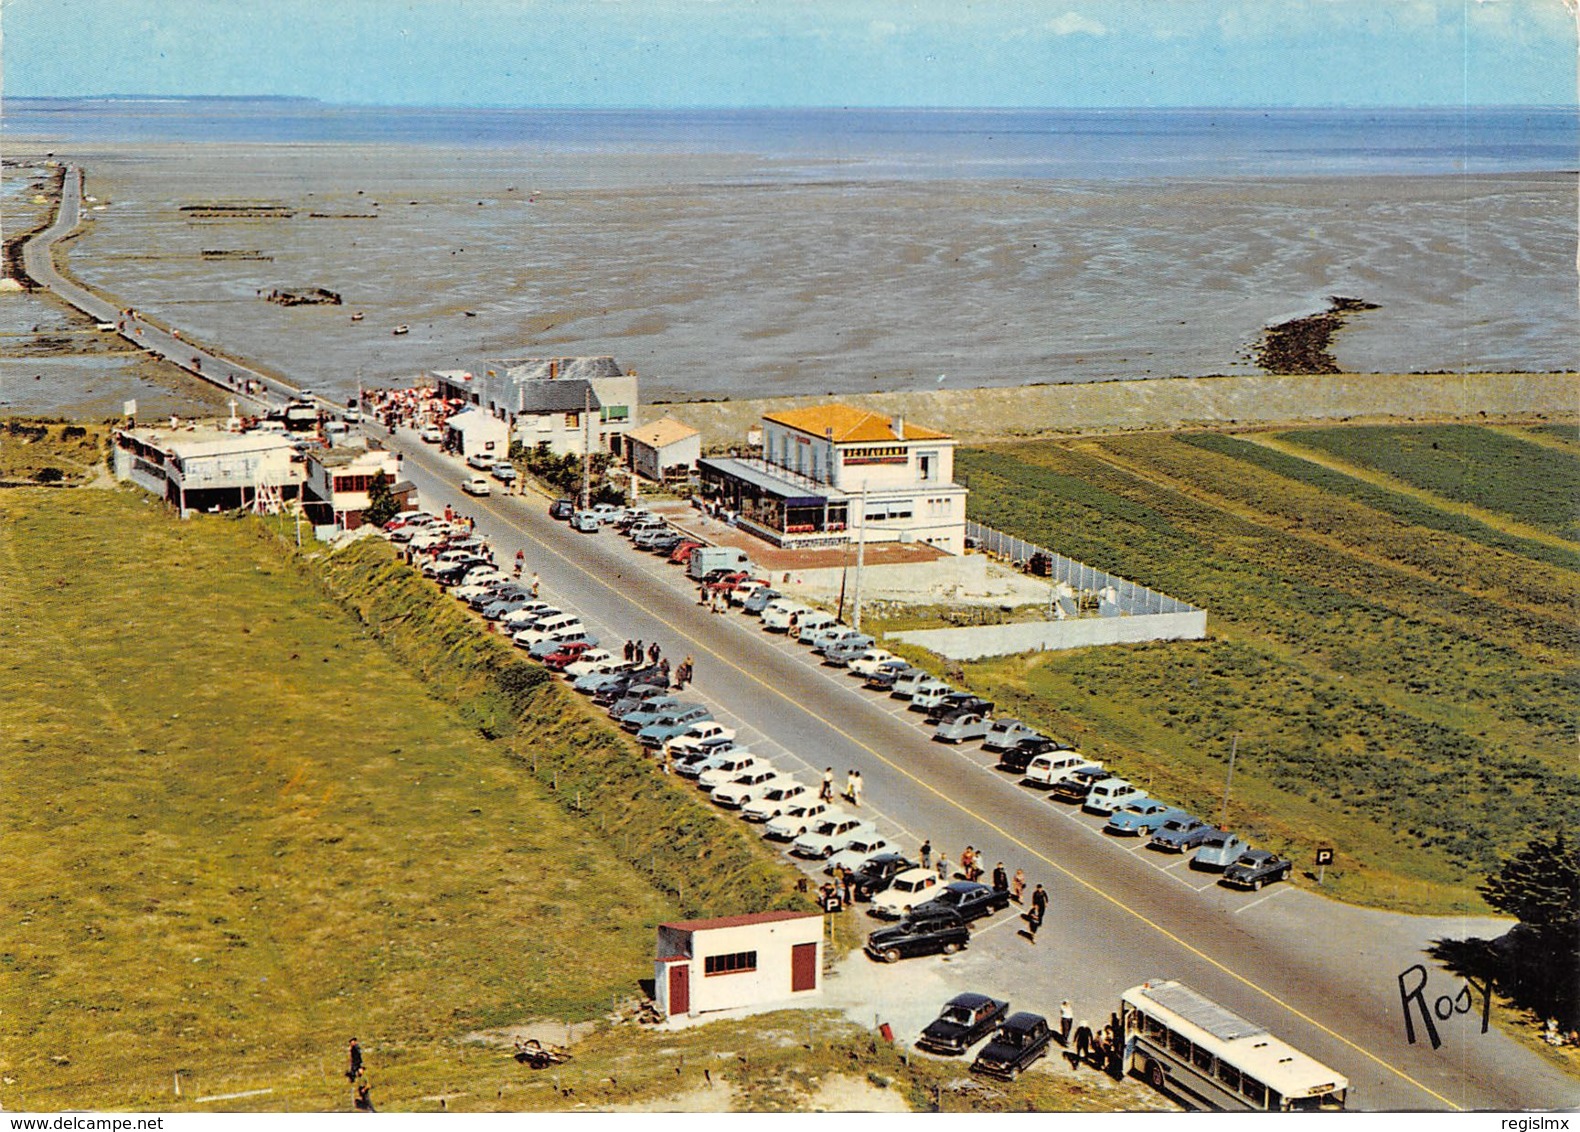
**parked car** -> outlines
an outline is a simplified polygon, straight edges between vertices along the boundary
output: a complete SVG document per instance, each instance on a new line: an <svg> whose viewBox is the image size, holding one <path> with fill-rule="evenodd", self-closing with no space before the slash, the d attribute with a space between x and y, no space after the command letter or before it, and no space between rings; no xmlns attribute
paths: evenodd
<svg viewBox="0 0 1580 1132"><path fill-rule="evenodd" d="M809 793L810 797L785 805L780 814L767 821L763 835L771 840L792 841L802 836L817 822L843 812L832 803L824 801Z"/></svg>
<svg viewBox="0 0 1580 1132"><path fill-rule="evenodd" d="M580 694L594 696L603 689L611 686L625 677L626 672L623 668L606 670L593 669L583 674L575 675L571 685L573 690Z"/></svg>
<svg viewBox="0 0 1580 1132"><path fill-rule="evenodd" d="M741 583L732 589L727 596L730 604L744 607L748 600L755 594L760 591L769 589L768 583L760 579L753 578Z"/></svg>
<svg viewBox="0 0 1580 1132"><path fill-rule="evenodd" d="M1118 836L1149 836L1173 817L1185 816L1181 811L1154 798L1144 798L1135 802L1129 803L1114 812L1103 828L1103 832Z"/></svg>
<svg viewBox="0 0 1580 1132"><path fill-rule="evenodd" d="M811 612L811 608L800 603L779 597L765 607L761 616L763 629L770 632L788 632L791 616L799 618L802 614Z"/></svg>
<svg viewBox="0 0 1580 1132"><path fill-rule="evenodd" d="M814 645L817 637L824 630L836 627L838 622L834 615L825 611L815 609L799 615L797 625L795 639L803 645Z"/></svg>
<svg viewBox="0 0 1580 1132"><path fill-rule="evenodd" d="M570 517L569 524L571 529L581 533L596 533L601 529L601 525L595 515L589 511L577 511Z"/></svg>
<svg viewBox="0 0 1580 1132"><path fill-rule="evenodd" d="M628 667L627 662L607 649L591 647L583 650L561 669L572 681L585 675L597 673L604 674ZM582 642L568 642L565 647L570 648Z"/></svg>
<svg viewBox="0 0 1580 1132"><path fill-rule="evenodd" d="M519 477L516 467L508 461L496 462L492 467L491 472L494 478L507 485L514 485Z"/></svg>
<svg viewBox="0 0 1580 1132"><path fill-rule="evenodd" d="M501 620L508 614L522 609L534 600L528 591L518 591L498 596L479 610L484 618L491 621Z"/></svg>
<svg viewBox="0 0 1580 1132"><path fill-rule="evenodd" d="M537 621L536 627L523 630L514 634L512 640L518 647L529 648L535 644L551 640L562 640L587 635L586 627L575 614L564 614L558 617Z"/></svg>
<svg viewBox="0 0 1580 1132"><path fill-rule="evenodd" d="M497 458L491 453L476 452L467 456L465 460L466 466L474 469L486 471L492 467Z"/></svg>
<svg viewBox="0 0 1580 1132"><path fill-rule="evenodd" d="M1218 831L1201 819L1182 813L1171 818L1155 831L1148 844L1149 848L1170 852L1180 853L1206 843L1209 838Z"/></svg>
<svg viewBox="0 0 1580 1132"><path fill-rule="evenodd" d="M612 673L610 682L600 685L593 694L593 703L609 709L636 689L647 688L654 694L666 694L668 686L660 671L645 668L636 672Z"/></svg>
<svg viewBox="0 0 1580 1132"><path fill-rule="evenodd" d="M770 603L783 597L779 592L769 587L764 587L755 590L745 598L742 607L744 612L751 615L760 616Z"/></svg>
<svg viewBox="0 0 1580 1132"><path fill-rule="evenodd" d="M452 596L469 604L473 598L482 597L496 593L510 582L509 578L495 567L488 565L478 567L466 574L450 591Z"/></svg>
<svg viewBox="0 0 1580 1132"><path fill-rule="evenodd" d="M960 1055L997 1029L1008 1013L1009 1003L985 995L967 992L955 996L944 1005L938 1017L924 1028L916 1042L918 1048L937 1054Z"/></svg>
<svg viewBox="0 0 1580 1132"><path fill-rule="evenodd" d="M983 749L995 753L1004 751L1013 747L1022 739L1040 737L1038 733L1018 719L1006 717L992 721L986 734L983 739Z"/></svg>
<svg viewBox="0 0 1580 1132"><path fill-rule="evenodd" d="M657 521L658 517L652 512L645 508L628 508L622 516L614 522L615 527L623 533L629 532L631 528L640 523Z"/></svg>
<svg viewBox="0 0 1580 1132"><path fill-rule="evenodd" d="M939 908L923 912L916 910L897 924L880 928L870 933L864 948L870 958L891 964L901 959L934 954L952 954L969 944L970 931L965 921L952 910Z"/></svg>
<svg viewBox="0 0 1580 1132"><path fill-rule="evenodd" d="M637 735L638 740L643 746L660 747L666 741L683 733L693 723L712 718L710 709L701 704L683 703L668 710L658 713L648 721L633 726L633 716L640 716L645 713L635 713L621 721L622 728Z"/></svg>
<svg viewBox="0 0 1580 1132"><path fill-rule="evenodd" d="M712 791L709 798L716 804L728 808L740 809L763 793L786 781L783 775L770 765L764 763Z"/></svg>
<svg viewBox="0 0 1580 1132"><path fill-rule="evenodd" d="M542 658L543 665L553 671L563 671L572 663L593 652L602 651L584 641L556 642L555 647Z"/></svg>
<svg viewBox="0 0 1580 1132"><path fill-rule="evenodd" d="M601 525L608 525L617 524L625 515L626 511L624 507L605 502L594 504L591 510L597 518Z"/></svg>
<svg viewBox="0 0 1580 1132"><path fill-rule="evenodd" d="M759 758L747 748L742 747L722 752L716 752L703 762L696 777L698 786L705 791L711 791L734 780L738 776L757 768L773 769L771 764Z"/></svg>
<svg viewBox="0 0 1580 1132"><path fill-rule="evenodd" d="M946 884L932 899L921 905L921 909L946 908L954 912L968 922L1007 908L1010 901L1010 893L977 882L957 881Z"/></svg>
<svg viewBox="0 0 1580 1132"><path fill-rule="evenodd" d="M688 561L690 551L704 545L693 539L683 539L670 550L668 557L669 563L683 565Z"/></svg>
<svg viewBox="0 0 1580 1132"><path fill-rule="evenodd" d="M567 498L560 498L551 503L548 510L550 517L562 521L570 519L576 510L574 502Z"/></svg>
<svg viewBox="0 0 1580 1132"><path fill-rule="evenodd" d="M654 711L681 703L678 697L670 695L667 688L653 685L642 685L631 688L623 698L610 706L608 713L611 719L623 723L627 717L646 708L650 720Z"/></svg>
<svg viewBox="0 0 1580 1132"><path fill-rule="evenodd" d="M640 549L650 549L657 539L672 532L668 524L661 521L653 525L640 525L633 527L629 533L634 546Z"/></svg>
<svg viewBox="0 0 1580 1132"><path fill-rule="evenodd" d="M683 754L702 750L715 751L733 744L736 737L736 729L710 719L705 721L700 721L669 741L666 747L675 758Z"/></svg>
<svg viewBox="0 0 1580 1132"><path fill-rule="evenodd" d="M901 659L886 650L869 647L858 656L848 661L847 666L851 673L864 678L870 675L887 662Z"/></svg>
<svg viewBox="0 0 1580 1132"><path fill-rule="evenodd" d="M892 844L880 833L875 832L853 839L843 848L828 858L823 869L825 874L836 875L836 869L842 868L857 872L863 869L870 859L893 849Z"/></svg>
<svg viewBox="0 0 1580 1132"><path fill-rule="evenodd" d="M871 897L869 914L879 919L900 919L909 911L928 903L938 892L944 883L938 876L935 870L917 867L906 871L892 878L886 886Z"/></svg>
<svg viewBox="0 0 1580 1132"><path fill-rule="evenodd" d="M814 641L813 652L820 652L824 657L824 664L836 667L843 667L851 661L865 654L875 643L873 636L852 629L842 628L831 635L821 635Z"/></svg>
<svg viewBox="0 0 1580 1132"><path fill-rule="evenodd" d="M768 788L743 806L741 815L745 820L755 822L766 822L779 816L791 806L815 797L813 791L803 783L787 778L780 784Z"/></svg>
<svg viewBox="0 0 1580 1132"><path fill-rule="evenodd" d="M1075 750L1066 748L1039 755L1031 759L1021 780L1021 784L1043 789L1052 789L1068 778L1076 771L1085 768L1102 771L1102 763L1088 758ZM1095 781L1108 776L1106 770Z"/></svg>
<svg viewBox="0 0 1580 1132"><path fill-rule="evenodd" d="M1052 1039L1052 1033L1045 1017L1031 1013L1019 1012L1008 1016L990 1041L978 1054L971 1067L972 1072L1004 1080L1013 1080L1038 1060L1047 1055Z"/></svg>
<svg viewBox="0 0 1580 1132"><path fill-rule="evenodd" d="M1243 853L1225 869L1219 883L1228 886L1259 890L1266 884L1286 880L1293 866L1291 861L1264 849L1250 849Z"/></svg>
<svg viewBox="0 0 1580 1132"><path fill-rule="evenodd" d="M1223 830L1215 830L1203 842L1193 857L1189 867L1194 870L1211 871L1223 871L1250 848L1250 844L1233 833Z"/></svg>
<svg viewBox="0 0 1580 1132"><path fill-rule="evenodd" d="M987 733L989 722L986 717L976 711L964 710L952 714L940 720L932 738L935 742L958 743L968 740L983 738Z"/></svg>
<svg viewBox="0 0 1580 1132"><path fill-rule="evenodd" d="M1148 796L1146 792L1123 778L1111 776L1094 784L1082 804L1082 811L1106 817L1129 803L1140 801Z"/></svg>
<svg viewBox="0 0 1580 1132"><path fill-rule="evenodd" d="M838 815L826 815L808 832L801 835L792 845L790 852L796 856L811 859L822 859L830 857L853 842L875 832L875 825L857 816L843 813Z"/></svg>
<svg viewBox="0 0 1580 1132"><path fill-rule="evenodd" d="M905 661L897 658L880 664L864 681L864 687L874 690L891 692L901 678L919 671Z"/></svg>
<svg viewBox="0 0 1580 1132"><path fill-rule="evenodd" d="M474 475L467 478L462 484L462 490L468 494L475 496L491 496L491 487L487 477L480 475Z"/></svg>
<svg viewBox="0 0 1580 1132"><path fill-rule="evenodd" d="M925 712L956 690L947 681L930 676L911 684L911 693L908 697L910 711Z"/></svg>
<svg viewBox="0 0 1580 1132"><path fill-rule="evenodd" d="M550 655L569 645L574 644L580 647L596 647L599 643L599 639L583 630L550 637L528 647L527 652L532 659L543 661Z"/></svg>
<svg viewBox="0 0 1580 1132"><path fill-rule="evenodd" d="M924 681L931 681L942 684L924 670L917 668L911 668L898 676L893 682L890 690L891 698L900 699L910 699Z"/></svg>
<svg viewBox="0 0 1580 1132"><path fill-rule="evenodd" d="M431 425L427 425L422 428L419 433L420 440L426 443L437 444L443 442L443 433L437 426Z"/></svg>
<svg viewBox="0 0 1580 1132"><path fill-rule="evenodd" d="M926 717L929 722L934 722L961 711L974 711L986 717L992 715L995 704L969 692L952 691L928 708Z"/></svg>
<svg viewBox="0 0 1580 1132"><path fill-rule="evenodd" d="M863 862L860 868L855 870L852 880L852 892L856 901L866 901L889 886L897 875L919 868L916 862L897 851L880 852Z"/></svg>

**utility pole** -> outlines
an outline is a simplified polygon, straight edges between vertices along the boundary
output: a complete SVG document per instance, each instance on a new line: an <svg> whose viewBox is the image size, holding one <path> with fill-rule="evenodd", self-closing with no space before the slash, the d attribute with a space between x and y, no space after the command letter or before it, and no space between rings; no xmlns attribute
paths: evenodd
<svg viewBox="0 0 1580 1132"><path fill-rule="evenodd" d="M1238 745L1238 734L1236 733L1233 737L1230 757L1227 771L1220 827L1228 829L1227 819L1230 789Z"/></svg>
<svg viewBox="0 0 1580 1132"><path fill-rule="evenodd" d="M590 472L591 442L590 401L591 393L590 385L584 396L584 412L583 417L584 435L583 485L581 495L581 510L587 510L590 506Z"/></svg>
<svg viewBox="0 0 1580 1132"><path fill-rule="evenodd" d="M865 506L867 489L865 481L862 487L859 501L861 522L858 533L858 548L853 600L853 626L858 632L861 627L861 590L864 561L866 513Z"/></svg>

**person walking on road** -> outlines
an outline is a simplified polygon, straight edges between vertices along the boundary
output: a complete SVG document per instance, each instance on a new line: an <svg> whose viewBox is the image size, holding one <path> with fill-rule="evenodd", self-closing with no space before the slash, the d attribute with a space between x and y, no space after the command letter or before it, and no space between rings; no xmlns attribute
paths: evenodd
<svg viewBox="0 0 1580 1132"><path fill-rule="evenodd" d="M1087 1021L1083 1019L1076 1028L1074 1035L1075 1055L1076 1063L1086 1061L1091 1050L1094 1035Z"/></svg>
<svg viewBox="0 0 1580 1132"><path fill-rule="evenodd" d="M936 870L938 876L941 883L947 883L949 876L949 862L946 854L940 852L937 857Z"/></svg>
<svg viewBox="0 0 1580 1132"><path fill-rule="evenodd" d="M999 861L994 868L992 876L992 887L997 892L1009 893L1010 885L1008 875L1003 863Z"/></svg>
<svg viewBox="0 0 1580 1132"><path fill-rule="evenodd" d="M827 767L823 775L819 795L820 802L832 802L834 794L834 772L832 767Z"/></svg>
<svg viewBox="0 0 1580 1132"><path fill-rule="evenodd" d="M1032 943L1036 943L1036 936L1045 918L1049 898L1043 885L1039 883L1035 886L1031 899L1031 907L1026 916L1028 925L1027 936Z"/></svg>
<svg viewBox="0 0 1580 1132"><path fill-rule="evenodd" d="M922 844L920 848L920 866L925 869L931 869L931 858L932 850L930 839L926 839Z"/></svg>
<svg viewBox="0 0 1580 1132"><path fill-rule="evenodd" d="M648 652L648 659L650 664L657 664L661 653L660 645L655 641L649 645Z"/></svg>
<svg viewBox="0 0 1580 1132"><path fill-rule="evenodd" d="M1070 1000L1066 999L1061 1002L1059 1010L1059 1040L1061 1045L1068 1045L1073 1024L1073 1009Z"/></svg>
<svg viewBox="0 0 1580 1132"><path fill-rule="evenodd" d="M845 796L852 806L860 808L860 795L863 786L860 774L857 770L851 769L848 773L845 791Z"/></svg>
<svg viewBox="0 0 1580 1132"><path fill-rule="evenodd" d="M532 599L536 600L539 596L541 581L538 573L534 571L531 577L530 588L530 594Z"/></svg>
<svg viewBox="0 0 1580 1132"><path fill-rule="evenodd" d="M1022 904L1026 883L1024 869L1017 868L1012 879L1010 888L1012 901L1017 904Z"/></svg>

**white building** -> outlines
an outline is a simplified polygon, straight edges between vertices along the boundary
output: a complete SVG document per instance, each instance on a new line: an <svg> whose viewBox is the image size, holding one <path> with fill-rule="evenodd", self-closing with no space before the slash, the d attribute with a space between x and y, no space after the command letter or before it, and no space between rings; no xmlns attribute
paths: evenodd
<svg viewBox="0 0 1580 1132"><path fill-rule="evenodd" d="M259 431L241 432L212 426L186 425L173 429L129 428L115 432L114 468L117 479L132 482L170 502L184 519L194 511L217 511L247 508L273 512L286 500L297 498L304 476L303 466L292 459L295 453L291 439L285 434Z"/></svg>
<svg viewBox="0 0 1580 1132"><path fill-rule="evenodd" d="M499 359L487 361L477 370L438 371L432 374L439 396L468 403L507 423L512 438L531 448L543 442L557 455L583 455L590 446L593 451L621 451L621 439L637 418L638 384L636 373L625 373L611 356L588 357Z"/></svg>
<svg viewBox="0 0 1580 1132"><path fill-rule="evenodd" d="M821 993L823 917L819 912L780 911L662 924L658 928L655 968L655 1000L660 1013L667 1017L693 1015L714 1011L788 1003Z"/></svg>
<svg viewBox="0 0 1580 1132"><path fill-rule="evenodd" d="M333 526L339 529L352 530L362 525L362 513L370 503L370 493L375 482L382 477L390 486L391 492L405 506L416 491L412 483L402 480L399 456L388 450L359 447L338 447L311 451L307 455L307 474L303 508L315 526Z"/></svg>
<svg viewBox="0 0 1580 1132"><path fill-rule="evenodd" d="M699 431L667 415L659 421L634 427L625 436L626 454L629 465L636 473L653 482L662 482L667 479L684 477L694 471L700 457L701 435Z"/></svg>
<svg viewBox="0 0 1580 1132"><path fill-rule="evenodd" d="M445 420L444 450L468 458L476 454L489 455L500 462L509 458L509 429L505 422L479 409L469 407Z"/></svg>
<svg viewBox="0 0 1580 1132"><path fill-rule="evenodd" d="M953 482L954 439L947 434L849 405L831 404L766 414L761 420L762 454L760 458L705 458L699 462L706 494L736 512L739 525L780 546L837 546L863 535L868 542L896 541L925 543L955 555L964 554L966 488Z"/></svg>

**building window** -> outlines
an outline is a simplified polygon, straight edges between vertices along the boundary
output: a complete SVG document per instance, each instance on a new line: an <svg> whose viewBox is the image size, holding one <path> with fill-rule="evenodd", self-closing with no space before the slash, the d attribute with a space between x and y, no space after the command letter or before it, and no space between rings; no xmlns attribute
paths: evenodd
<svg viewBox="0 0 1580 1132"><path fill-rule="evenodd" d="M757 951L747 951L706 957L704 961L705 976L723 975L755 971L757 967Z"/></svg>
<svg viewBox="0 0 1580 1132"><path fill-rule="evenodd" d="M630 420L630 408L626 405L609 405L601 408L600 415L602 422L617 422Z"/></svg>
<svg viewBox="0 0 1580 1132"><path fill-rule="evenodd" d="M936 479L938 463L938 454L935 450L917 453L918 479L923 482L929 482Z"/></svg>
<svg viewBox="0 0 1580 1132"><path fill-rule="evenodd" d="M564 426L569 429L574 429L579 427L579 414L573 412L564 414Z"/></svg>

